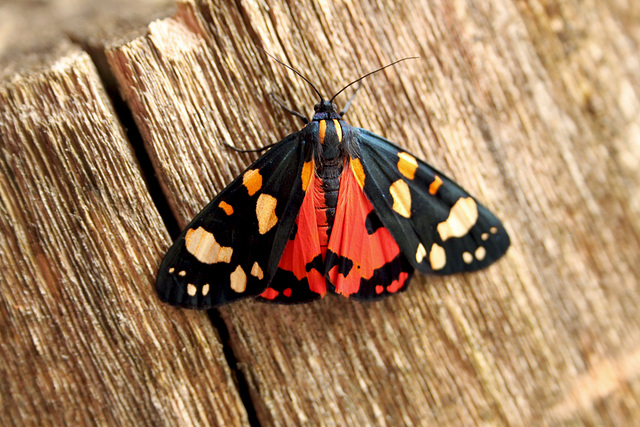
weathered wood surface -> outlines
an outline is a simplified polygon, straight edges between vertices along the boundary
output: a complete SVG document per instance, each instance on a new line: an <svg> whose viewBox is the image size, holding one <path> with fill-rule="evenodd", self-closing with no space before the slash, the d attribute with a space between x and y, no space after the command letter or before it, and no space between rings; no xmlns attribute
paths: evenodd
<svg viewBox="0 0 640 427"><path fill-rule="evenodd" d="M446 278L416 277L408 292L373 305L332 298L304 306L272 306L246 301L219 310L231 334L229 344L248 383L252 408L264 425L539 424L625 425L639 418L640 312L640 191L640 72L640 10L636 4L571 1L409 2L354 2L248 2L182 3L175 17L150 24L148 35L123 44L105 43L111 69L131 109L173 213L182 226L256 156L234 154L220 145L225 140L250 149L278 140L300 124L273 105L267 94L274 92L307 114L316 100L306 84L259 53L256 44L281 57L318 83L323 93L334 92L352 78L399 57L418 54L422 57L368 79L347 117L353 125L366 127L404 146L456 179L503 219L514 241L505 259L483 272ZM58 263L40 275L38 293L25 284L35 282L26 272L3 277L1 297L6 311L18 286L26 304L53 293L57 299L36 306L57 307L60 289L81 294L86 313L51 318L68 326L63 345L89 346L79 331L111 336L114 329L126 336L150 336L158 369L150 373L147 366L108 371L109 364L93 355L94 369L84 368L79 350L38 364L24 349L33 330L51 334L39 317L6 316L2 350L9 364L30 361L18 377L7 369L1 407L14 420L36 418L50 401L56 402L58 416L67 416L66 408L107 421L125 420L140 412L154 422L163 409L184 422L202 422L203 410L227 422L247 422L229 380L214 332L203 316L159 306L150 292L153 272L168 241L161 225L128 229L120 225L148 221L156 214L142 194L134 197L147 210L102 216L108 245L82 245L71 254L81 259L114 259L135 265L142 273L123 280L110 266ZM79 377L53 396L41 390L62 360L87 372L110 373L111 388ZM37 167L24 179L50 196L69 193L47 185L49 175L73 189L76 181L54 168ZM76 172L129 182L139 179L86 153L83 157L94 161ZM132 409L113 396L135 389L141 373L162 376L164 382L151 382ZM33 248L43 246L33 220L2 235L8 241L24 236ZM3 204L17 204L16 213L41 212L46 224L57 224L13 190L3 190ZM87 242L87 218L74 210L76 222L64 228L64 239ZM98 405L69 391L76 386L113 404ZM61 287L61 278L84 274L100 278ZM153 307L153 322L134 322L150 312L130 312L141 303ZM136 332L112 328L101 316L124 322ZM86 302L99 288L110 305ZM106 341L104 354L119 354L117 345ZM18 271L2 254L3 271ZM165 363L179 363L180 370L161 371ZM109 192L101 185L101 197L123 197ZM62 344L50 337L48 348L59 349ZM54 160L71 154L50 150ZM5 172L3 188L14 185ZM87 142L87 150L105 150ZM123 283L122 288L96 284ZM185 399L189 390L199 398ZM143 349L125 354L146 354Z"/></svg>
<svg viewBox="0 0 640 427"><path fill-rule="evenodd" d="M246 411L238 395L217 334L205 314L172 309L160 303L154 295L152 284L158 261L171 242L164 225L151 200L137 162L87 53L67 47L64 55L46 71L22 76L0 87L0 337L0 424L5 425L150 425L205 424L239 424L247 421Z"/></svg>

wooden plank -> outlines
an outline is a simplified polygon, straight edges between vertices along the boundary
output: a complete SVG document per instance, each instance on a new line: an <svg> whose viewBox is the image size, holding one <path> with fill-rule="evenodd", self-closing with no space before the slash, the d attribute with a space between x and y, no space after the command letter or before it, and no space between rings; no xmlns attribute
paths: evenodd
<svg viewBox="0 0 640 427"><path fill-rule="evenodd" d="M514 242L506 258L484 272L445 278L417 277L408 292L377 304L363 304L335 298L304 306L270 306L247 301L220 309L231 332L231 344L249 385L258 418L266 425L537 424L624 424L638 418L640 265L637 131L640 121L637 67L622 65L638 63L637 27L623 18L624 6L578 2L432 2L411 0L404 2L292 2L182 3L175 18L152 23L147 36L113 48L107 56L134 114L175 215L183 225L253 158L223 149L222 140L248 149L270 143L297 129L298 124L273 105L267 94L272 91L306 113L316 101L308 86L257 51L256 42L315 80L323 93L331 93L355 77L395 59L418 54L423 58L386 71L368 80L347 117L352 124L367 127L420 155L459 181L505 220Z"/></svg>
<svg viewBox="0 0 640 427"><path fill-rule="evenodd" d="M248 423L244 406L238 396L217 333L204 313L186 312L161 305L152 292L155 269L170 240L163 223L152 202L133 153L87 54L67 46L58 60L41 66L38 72L18 74L0 86L0 320L0 418L2 425L199 425L204 424L235 425Z"/></svg>

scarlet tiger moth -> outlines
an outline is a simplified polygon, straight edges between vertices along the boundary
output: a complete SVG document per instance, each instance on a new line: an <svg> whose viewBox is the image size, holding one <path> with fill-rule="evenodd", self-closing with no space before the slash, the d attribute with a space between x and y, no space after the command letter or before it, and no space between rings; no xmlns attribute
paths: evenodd
<svg viewBox="0 0 640 427"><path fill-rule="evenodd" d="M333 293L360 300L374 300L405 290L414 271L440 275L474 271L488 266L504 254L511 241L500 220L458 185L443 174L391 142L367 130L350 126L342 119L353 99L339 113L333 101L342 91L384 67L367 74L347 85L327 101L313 84L298 72L275 59L308 82L320 98L311 121L301 114L281 106L304 121L305 127L275 144L219 194L191 221L164 257L157 276L156 289L161 301L188 308L205 309L246 297L278 303L297 303L311 301Z"/></svg>

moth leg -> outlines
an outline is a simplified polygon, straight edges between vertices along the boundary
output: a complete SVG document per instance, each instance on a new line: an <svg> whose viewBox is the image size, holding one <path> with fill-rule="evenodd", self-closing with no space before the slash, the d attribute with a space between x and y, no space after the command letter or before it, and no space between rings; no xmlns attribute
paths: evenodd
<svg viewBox="0 0 640 427"><path fill-rule="evenodd" d="M309 122L308 118L301 113L291 109L284 104L275 94L271 93L271 96L274 101L283 109L294 116L300 118L306 126Z"/></svg>

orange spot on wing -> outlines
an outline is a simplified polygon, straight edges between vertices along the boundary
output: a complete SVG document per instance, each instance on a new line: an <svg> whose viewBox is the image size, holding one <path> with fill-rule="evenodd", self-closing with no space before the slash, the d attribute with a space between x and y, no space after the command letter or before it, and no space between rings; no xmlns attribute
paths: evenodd
<svg viewBox="0 0 640 427"><path fill-rule="evenodd" d="M363 189L365 180L365 175L360 159L356 158L352 158L350 162L351 169L361 189L362 187Z"/></svg>
<svg viewBox="0 0 640 427"><path fill-rule="evenodd" d="M243 176L243 184L247 189L249 196L252 196L261 189L262 185L262 177L258 169L253 169L245 172Z"/></svg>
<svg viewBox="0 0 640 427"><path fill-rule="evenodd" d="M220 208L224 210L224 211L228 216L234 213L233 207L224 201L221 201L219 205Z"/></svg>
<svg viewBox="0 0 640 427"><path fill-rule="evenodd" d="M314 161L312 160L304 163L301 175L302 183L302 188L304 192L306 192L309 186L309 184L313 176L314 170Z"/></svg>
<svg viewBox="0 0 640 427"><path fill-rule="evenodd" d="M429 192L431 195L435 195L442 184L443 182L439 176L435 175L434 181L430 184L429 188Z"/></svg>

